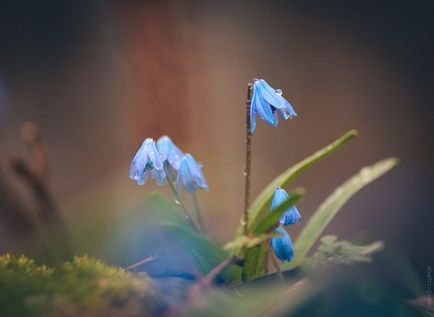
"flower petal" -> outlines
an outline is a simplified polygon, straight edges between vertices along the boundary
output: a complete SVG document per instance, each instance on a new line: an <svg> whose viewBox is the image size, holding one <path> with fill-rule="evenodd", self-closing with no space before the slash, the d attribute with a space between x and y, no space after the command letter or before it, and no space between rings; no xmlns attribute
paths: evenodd
<svg viewBox="0 0 434 317"><path fill-rule="evenodd" d="M277 90L277 91L268 84L265 80L261 79L255 82L256 85L257 83L258 89L259 89L264 100L272 106L278 109L282 109L285 108L285 101L286 101L281 95L281 90Z"/></svg>
<svg viewBox="0 0 434 317"><path fill-rule="evenodd" d="M156 181L158 185L163 186L165 185L166 181L166 174L163 168L162 170L153 169L151 171L152 178Z"/></svg>
<svg viewBox="0 0 434 317"><path fill-rule="evenodd" d="M163 169L163 161L158 151L155 143L152 138L147 138L144 143L144 150L147 155L152 163L152 167L159 170Z"/></svg>
<svg viewBox="0 0 434 317"><path fill-rule="evenodd" d="M271 125L276 126L277 124L272 108L269 103L265 100L263 96L262 91L259 86L259 85L255 84L260 81L256 81L254 86L254 98L252 99L252 103L254 103L256 112L257 112L261 119L262 119Z"/></svg>
<svg viewBox="0 0 434 317"><path fill-rule="evenodd" d="M204 175L200 166L194 158L194 157L189 154L185 155L189 170L189 171L196 185L203 190L208 189L208 185Z"/></svg>
<svg viewBox="0 0 434 317"><path fill-rule="evenodd" d="M271 244L274 252L279 259L284 262L287 262L292 260L294 256L294 247L291 239L288 233L280 226L274 230L282 236L273 238L272 237Z"/></svg>

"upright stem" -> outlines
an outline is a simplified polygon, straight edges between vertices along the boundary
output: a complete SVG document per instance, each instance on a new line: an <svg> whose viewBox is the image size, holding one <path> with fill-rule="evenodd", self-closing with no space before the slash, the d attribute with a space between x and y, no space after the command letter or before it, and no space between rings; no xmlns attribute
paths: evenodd
<svg viewBox="0 0 434 317"><path fill-rule="evenodd" d="M180 205L183 212L186 218L194 230L195 229L197 232L198 230L187 209L185 205L183 200L178 191L175 187L172 182L173 181L170 176L169 178L170 173L168 172L166 168L164 168L167 176L167 182L173 193L175 197L176 202Z"/></svg>
<svg viewBox="0 0 434 317"><path fill-rule="evenodd" d="M244 235L248 235L248 211L250 203L250 188L251 166L251 135L252 137L251 130L251 119L250 117L251 101L255 79L252 79L248 84L247 92L246 107L246 140L245 138L246 146L245 169L244 168L245 184L244 206L243 213L243 218L242 222L243 230Z"/></svg>
<svg viewBox="0 0 434 317"><path fill-rule="evenodd" d="M196 192L194 192L192 193L193 201L197 218L200 228L200 229L202 233L206 233L206 231L204 225L203 219L200 207L197 200Z"/></svg>

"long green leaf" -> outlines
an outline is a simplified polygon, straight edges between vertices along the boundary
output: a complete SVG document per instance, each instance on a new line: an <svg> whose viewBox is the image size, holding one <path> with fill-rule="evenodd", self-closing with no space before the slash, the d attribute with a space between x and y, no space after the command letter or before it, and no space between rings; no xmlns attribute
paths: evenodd
<svg viewBox="0 0 434 317"><path fill-rule="evenodd" d="M190 230L186 230L178 225L170 224L162 224L162 227L171 233L179 243L190 255L192 260L199 272L205 275L228 257L228 253L220 247L208 239L195 233ZM235 282L241 280L241 268L234 265L232 265L222 272L221 276L227 281Z"/></svg>
<svg viewBox="0 0 434 317"><path fill-rule="evenodd" d="M395 158L388 158L368 167L364 167L360 172L345 182L332 193L319 207L304 227L295 244L295 260L283 265L281 269L291 269L299 265L316 241L321 235L323 231L346 202L356 193L365 186L387 172L395 166L399 161Z"/></svg>
<svg viewBox="0 0 434 317"><path fill-rule="evenodd" d="M254 231L259 222L269 211L268 207L271 202L274 192L277 187L285 187L287 186L296 179L304 172L319 161L331 154L353 139L359 133L355 130L350 130L332 143L313 154L302 161L291 167L277 177L261 192L251 205L249 211L249 230ZM237 232L242 234L242 226L240 225Z"/></svg>

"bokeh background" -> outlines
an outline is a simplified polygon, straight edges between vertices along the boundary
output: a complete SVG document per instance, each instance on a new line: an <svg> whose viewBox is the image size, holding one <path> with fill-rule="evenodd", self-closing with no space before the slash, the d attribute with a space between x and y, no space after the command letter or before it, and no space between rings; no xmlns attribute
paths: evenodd
<svg viewBox="0 0 434 317"><path fill-rule="evenodd" d="M39 129L49 152L50 190L67 224L97 220L108 237L115 226L106 219L118 215L157 187L150 183L140 188L127 178L131 160L144 138L167 134L186 152L191 153L201 161L211 189L199 194L210 236L223 243L231 239L239 220L243 200L244 118L246 84L251 77L265 78L273 87L282 89L299 114L296 120L281 122L278 129L259 122L253 141L253 196L283 170L330 142L351 128L359 129L360 136L352 143L305 174L290 188L304 187L308 193L298 207L306 220L333 189L361 168L385 157L396 156L402 161L399 167L364 190L348 203L326 231L345 239L380 239L386 242L386 252L379 256L389 259L404 259L414 267L417 275L424 281L427 267L433 264L433 167L434 1L235 1L0 1L0 151L3 158L13 152L26 157L27 150L19 137L23 122L34 122ZM0 251L30 252L20 242L27 229L13 215L33 208L33 198L20 179L15 177L6 163L0 168ZM83 230L83 238L96 249L106 249L109 241ZM395 269L386 265L378 269L386 275ZM295 227L290 233L296 237L300 229Z"/></svg>

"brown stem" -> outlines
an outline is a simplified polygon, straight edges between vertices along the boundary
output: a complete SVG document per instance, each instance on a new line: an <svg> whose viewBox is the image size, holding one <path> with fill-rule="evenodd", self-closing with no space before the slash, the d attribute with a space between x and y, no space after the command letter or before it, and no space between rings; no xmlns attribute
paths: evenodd
<svg viewBox="0 0 434 317"><path fill-rule="evenodd" d="M273 264L276 270L277 275L281 278L283 278L280 267L280 265L279 261L276 256L274 252L270 246L269 244L264 244L264 248L265 246L266 248L268 252L267 252L270 256Z"/></svg>
<svg viewBox="0 0 434 317"><path fill-rule="evenodd" d="M228 267L233 264L241 265L243 260L242 260L235 256L233 256L228 258L222 262L213 269L205 276L200 280L191 288L190 293L191 298L195 298L201 295L205 289L211 287L214 281L219 274Z"/></svg>
<svg viewBox="0 0 434 317"><path fill-rule="evenodd" d="M244 168L245 184L244 206L243 213L243 218L242 222L243 230L244 235L248 236L248 211L250 203L250 192L251 170L251 135L252 137L251 130L251 119L250 117L251 101L253 90L253 86L256 79L252 79L248 84L247 92L246 107L246 140L245 138L246 146L245 169Z"/></svg>

